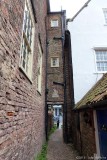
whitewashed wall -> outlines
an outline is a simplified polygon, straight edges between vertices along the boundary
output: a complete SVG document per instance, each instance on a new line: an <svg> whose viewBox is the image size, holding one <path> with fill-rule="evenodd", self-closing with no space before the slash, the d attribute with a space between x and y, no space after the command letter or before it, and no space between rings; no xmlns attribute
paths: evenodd
<svg viewBox="0 0 107 160"><path fill-rule="evenodd" d="M102 8L107 8L107 0L92 0L88 5L86 8L84 8L74 20L73 22L68 22L68 29L70 30L71 34L72 55L74 79L74 88L75 102L78 102L85 94L98 80L103 74L100 73L100 74L96 72L95 56L94 47L107 47L107 25L105 25L105 21Z"/></svg>

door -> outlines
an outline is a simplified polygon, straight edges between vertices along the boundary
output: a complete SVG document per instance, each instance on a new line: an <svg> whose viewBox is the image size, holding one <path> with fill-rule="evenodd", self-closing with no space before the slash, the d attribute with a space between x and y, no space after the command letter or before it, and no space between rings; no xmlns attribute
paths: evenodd
<svg viewBox="0 0 107 160"><path fill-rule="evenodd" d="M104 157L105 159L105 156L107 160L107 110L98 110L97 113L98 128L99 138L100 149L100 153L102 158Z"/></svg>

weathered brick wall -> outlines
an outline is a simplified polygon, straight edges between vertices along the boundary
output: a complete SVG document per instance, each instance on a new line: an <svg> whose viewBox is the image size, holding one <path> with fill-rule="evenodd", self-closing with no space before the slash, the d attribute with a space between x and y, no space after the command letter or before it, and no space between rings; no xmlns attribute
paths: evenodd
<svg viewBox="0 0 107 160"><path fill-rule="evenodd" d="M94 154L95 153L96 153L95 137L95 134L93 126L93 116L90 118L92 118L91 120L91 124L87 123L87 125L84 120L84 112L81 112L80 115L80 126L81 132L82 146L82 153L84 156L88 156L88 157L92 156L93 158ZM93 113L94 112L90 112L88 113L92 115Z"/></svg>
<svg viewBox="0 0 107 160"><path fill-rule="evenodd" d="M44 121L45 111L45 62L46 40L45 25L46 7L45 0L35 1L35 8L37 9L36 14L37 19L35 37L34 49L33 64L33 74L32 85L23 73L19 70L20 50L22 32L22 28L24 8L24 0L1 0L0 3L0 160L32 160L35 155L39 152L43 143L45 139L45 131L44 127L45 123ZM38 33L40 33L42 43L43 51L43 60L42 91L41 95L37 92L36 83L37 67L38 43Z"/></svg>
<svg viewBox="0 0 107 160"><path fill-rule="evenodd" d="M68 142L72 141L73 137L72 138L73 131L74 121L74 117L73 119L74 112L72 111L74 103L74 98L73 83L73 79L72 64L71 49L70 33L71 32L67 31L65 33L65 38L64 53L64 77L66 85L65 92L66 96L65 94L66 112L65 114L68 114L66 115L67 117L67 140Z"/></svg>
<svg viewBox="0 0 107 160"><path fill-rule="evenodd" d="M52 113L48 111L48 133L49 133L54 125L53 120L53 113Z"/></svg>
<svg viewBox="0 0 107 160"><path fill-rule="evenodd" d="M47 97L47 101L54 102L55 105L56 102L63 103L64 99L64 90L63 86L59 85L56 85L52 83L54 82L58 82L63 83L63 67L62 50L62 40L60 39L55 40L52 38L56 37L60 37L62 36L61 25L61 13L57 14L58 13L54 14L56 13L52 14L52 13L48 15L47 22L47 27L48 41L49 45L48 43L48 57L47 62L48 60L47 69L48 67L47 72L47 87L49 90ZM59 58L59 67L51 67L51 57L55 57L53 56L58 56ZM57 27L51 27L51 20L54 19L58 19L59 23L59 26ZM60 96L57 97L52 97L53 91L54 93L54 89L58 91L58 95Z"/></svg>

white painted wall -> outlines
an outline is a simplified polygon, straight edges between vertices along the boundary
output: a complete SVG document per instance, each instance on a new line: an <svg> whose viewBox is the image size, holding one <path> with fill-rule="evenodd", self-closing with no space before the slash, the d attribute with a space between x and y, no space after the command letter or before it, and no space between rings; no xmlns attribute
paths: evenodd
<svg viewBox="0 0 107 160"><path fill-rule="evenodd" d="M102 8L107 8L107 0L91 0L91 1L86 8L84 8L74 20L73 22L68 22L68 28L71 34L71 35L72 54L74 81L74 90L75 102L78 102L86 93L99 79L104 74L100 73L100 74L96 72L95 56L94 47L107 47L107 25L105 25L105 21Z"/></svg>

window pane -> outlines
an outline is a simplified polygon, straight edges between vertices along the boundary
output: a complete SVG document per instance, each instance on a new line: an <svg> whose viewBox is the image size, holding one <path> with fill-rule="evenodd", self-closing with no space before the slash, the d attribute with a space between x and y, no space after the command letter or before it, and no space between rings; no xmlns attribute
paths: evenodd
<svg viewBox="0 0 107 160"><path fill-rule="evenodd" d="M23 68L25 68L25 63L24 59L22 64Z"/></svg>
<svg viewBox="0 0 107 160"><path fill-rule="evenodd" d="M105 22L106 24L107 22L107 10L106 9L102 12L104 12Z"/></svg>
<svg viewBox="0 0 107 160"><path fill-rule="evenodd" d="M51 27L58 27L58 20L51 20Z"/></svg>

